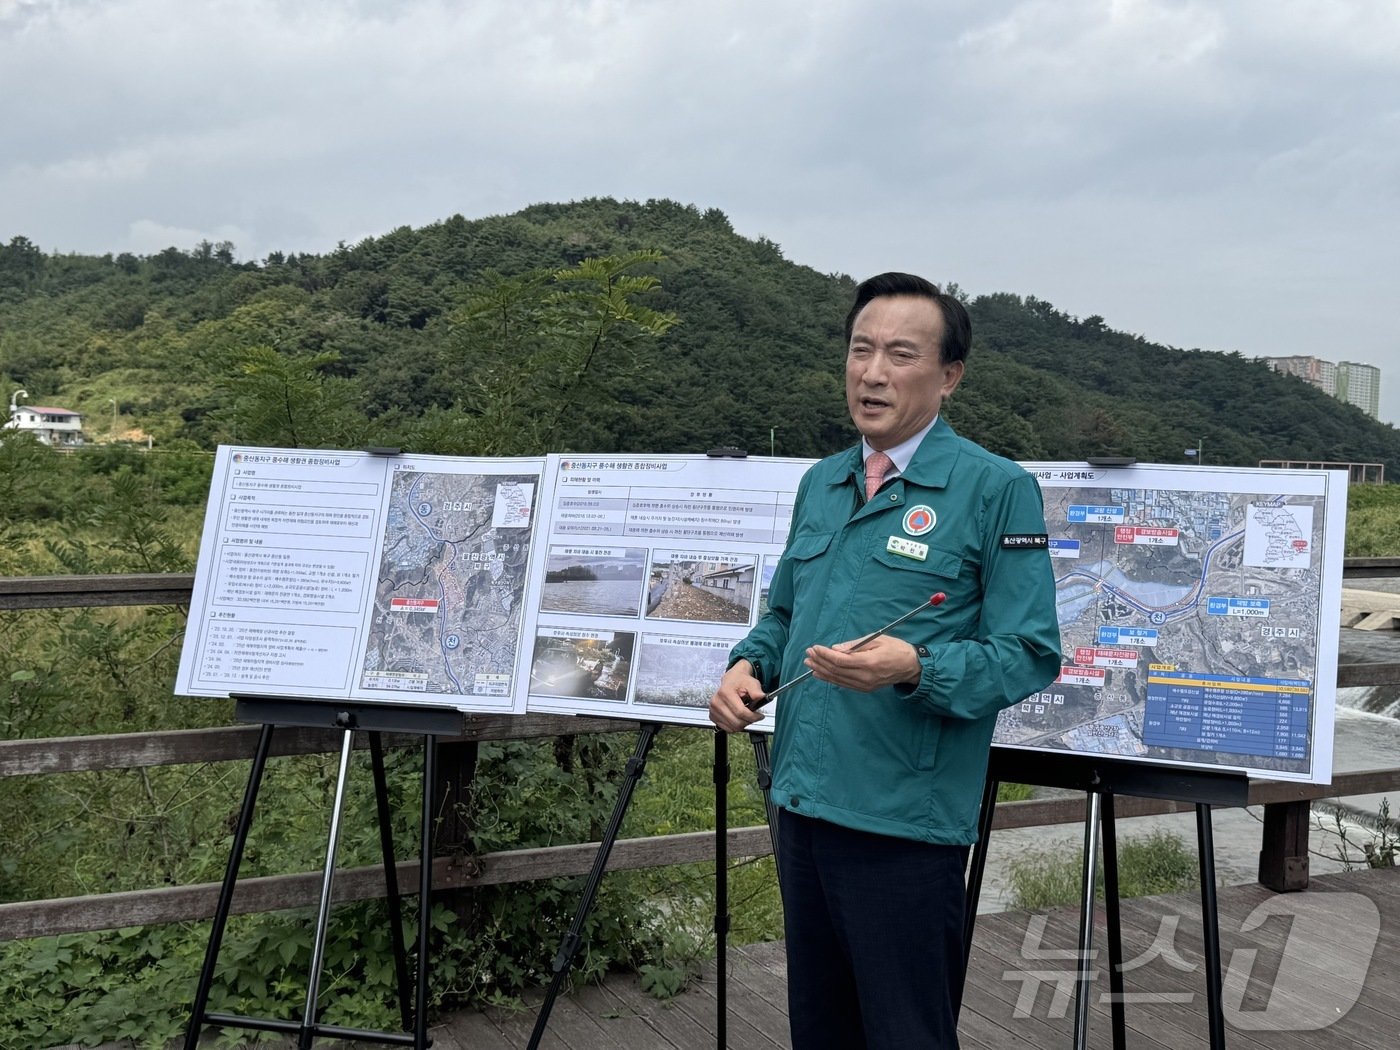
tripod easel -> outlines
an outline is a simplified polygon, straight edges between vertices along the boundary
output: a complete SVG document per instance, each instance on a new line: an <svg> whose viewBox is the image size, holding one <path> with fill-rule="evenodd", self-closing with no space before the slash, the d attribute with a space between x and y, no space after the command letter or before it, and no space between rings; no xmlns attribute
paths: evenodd
<svg viewBox="0 0 1400 1050"><path fill-rule="evenodd" d="M583 889L579 905L551 965L553 975L531 1034L527 1050L538 1050L555 1002L581 945L584 925L597 897L610 855L661 724L648 722L642 724L633 754L626 763L616 802ZM727 869L727 786L729 779L728 734L716 732L713 774L716 791L716 911L714 927L717 940L716 1033L718 1046L723 1050L726 1044L726 993L725 958L729 925ZM751 733L760 787L764 794L769 822L770 837L774 835L772 804L768 801L768 740L765 734Z"/></svg>
<svg viewBox="0 0 1400 1050"><path fill-rule="evenodd" d="M237 720L262 725L206 950L184 1045L187 1050L196 1050L203 1027L209 1025L296 1035L298 1050L308 1050L316 1038L331 1038L405 1045L427 1050L427 1019L428 943L432 870L433 789L438 736L461 732L462 714L451 709L311 699L235 695ZM250 1017L207 1010L216 964L230 912L239 871L274 732L277 727L332 728L342 732L339 767L329 829L305 1005L300 1021ZM356 730L368 732L396 970L403 1033L363 1030L321 1023L317 1004L353 739ZM423 736L424 752L416 981L410 1002L407 953L401 922L401 903L394 857L381 735L385 731Z"/></svg>
<svg viewBox="0 0 1400 1050"><path fill-rule="evenodd" d="M970 955L999 783L1007 781L1082 791L1086 794L1084 857L1075 992L1074 1047L1081 1050L1087 1045L1088 1015L1095 888L1095 863L1102 834L1112 1030L1114 1050L1124 1050L1126 1043L1114 796L1118 794L1178 801L1194 805L1197 823L1208 1021L1211 1050L1224 1050L1225 1036L1221 994L1222 974L1211 806L1245 806L1248 795L1248 778L1239 773L1157 765L1089 755L993 747L984 789L977 842L972 853L967 886L964 934L965 967Z"/></svg>

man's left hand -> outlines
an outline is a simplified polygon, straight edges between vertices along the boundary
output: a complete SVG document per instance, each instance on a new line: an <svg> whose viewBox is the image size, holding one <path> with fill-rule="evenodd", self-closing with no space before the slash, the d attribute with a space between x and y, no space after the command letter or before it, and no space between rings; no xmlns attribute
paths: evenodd
<svg viewBox="0 0 1400 1050"><path fill-rule="evenodd" d="M867 693L892 684L917 684L923 671L917 651L909 642L883 634L858 651L850 651L856 640L840 643L831 647L813 646L807 650L804 662L817 678L845 688Z"/></svg>

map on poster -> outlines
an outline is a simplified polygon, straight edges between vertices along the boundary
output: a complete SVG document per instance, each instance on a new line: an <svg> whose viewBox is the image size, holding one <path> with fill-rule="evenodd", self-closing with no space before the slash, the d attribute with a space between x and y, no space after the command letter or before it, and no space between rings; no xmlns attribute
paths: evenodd
<svg viewBox="0 0 1400 1050"><path fill-rule="evenodd" d="M419 468L392 473L360 681L364 693L407 691L445 696L511 696L521 631L538 474L457 474Z"/></svg>
<svg viewBox="0 0 1400 1050"><path fill-rule="evenodd" d="M1084 465L1023 463L1039 480L1044 498L1065 663L1057 682L1001 713L995 740L1000 745L1071 751L1239 770L1270 778L1330 781L1347 478L1343 472L1153 467L1100 468Z"/></svg>
<svg viewBox="0 0 1400 1050"><path fill-rule="evenodd" d="M217 454L177 692L197 696L256 694L413 703L501 713L537 710L708 725L707 702L732 647L754 622L790 523L792 499L807 461L680 456L490 459L222 447Z"/></svg>

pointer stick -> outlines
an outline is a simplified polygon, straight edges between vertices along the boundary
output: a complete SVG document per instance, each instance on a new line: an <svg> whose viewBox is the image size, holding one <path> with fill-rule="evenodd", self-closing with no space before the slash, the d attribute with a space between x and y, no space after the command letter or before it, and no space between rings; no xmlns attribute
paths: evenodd
<svg viewBox="0 0 1400 1050"><path fill-rule="evenodd" d="M946 601L946 594L940 591L932 595L928 600L881 628L856 642L848 652L855 652L927 608L936 607ZM810 669L786 683L782 684L759 700L746 699L745 704L752 710L757 710L771 701L780 693L811 676L814 672Z"/></svg>

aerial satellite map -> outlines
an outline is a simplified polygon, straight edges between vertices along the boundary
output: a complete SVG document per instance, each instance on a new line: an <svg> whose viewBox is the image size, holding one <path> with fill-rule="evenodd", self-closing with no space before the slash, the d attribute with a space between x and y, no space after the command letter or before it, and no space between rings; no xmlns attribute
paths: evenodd
<svg viewBox="0 0 1400 1050"><path fill-rule="evenodd" d="M1240 766L1275 771L1306 772L1318 674L1323 512L1321 495L1125 487L1047 487L1043 489L1064 655L1062 674L1056 682L1001 714L997 743L1164 760Z"/></svg>
<svg viewBox="0 0 1400 1050"><path fill-rule="evenodd" d="M398 472L393 478L361 681L361 689L473 696L508 696L512 693L521 633L528 558L533 531L538 475L456 474L421 471Z"/></svg>

